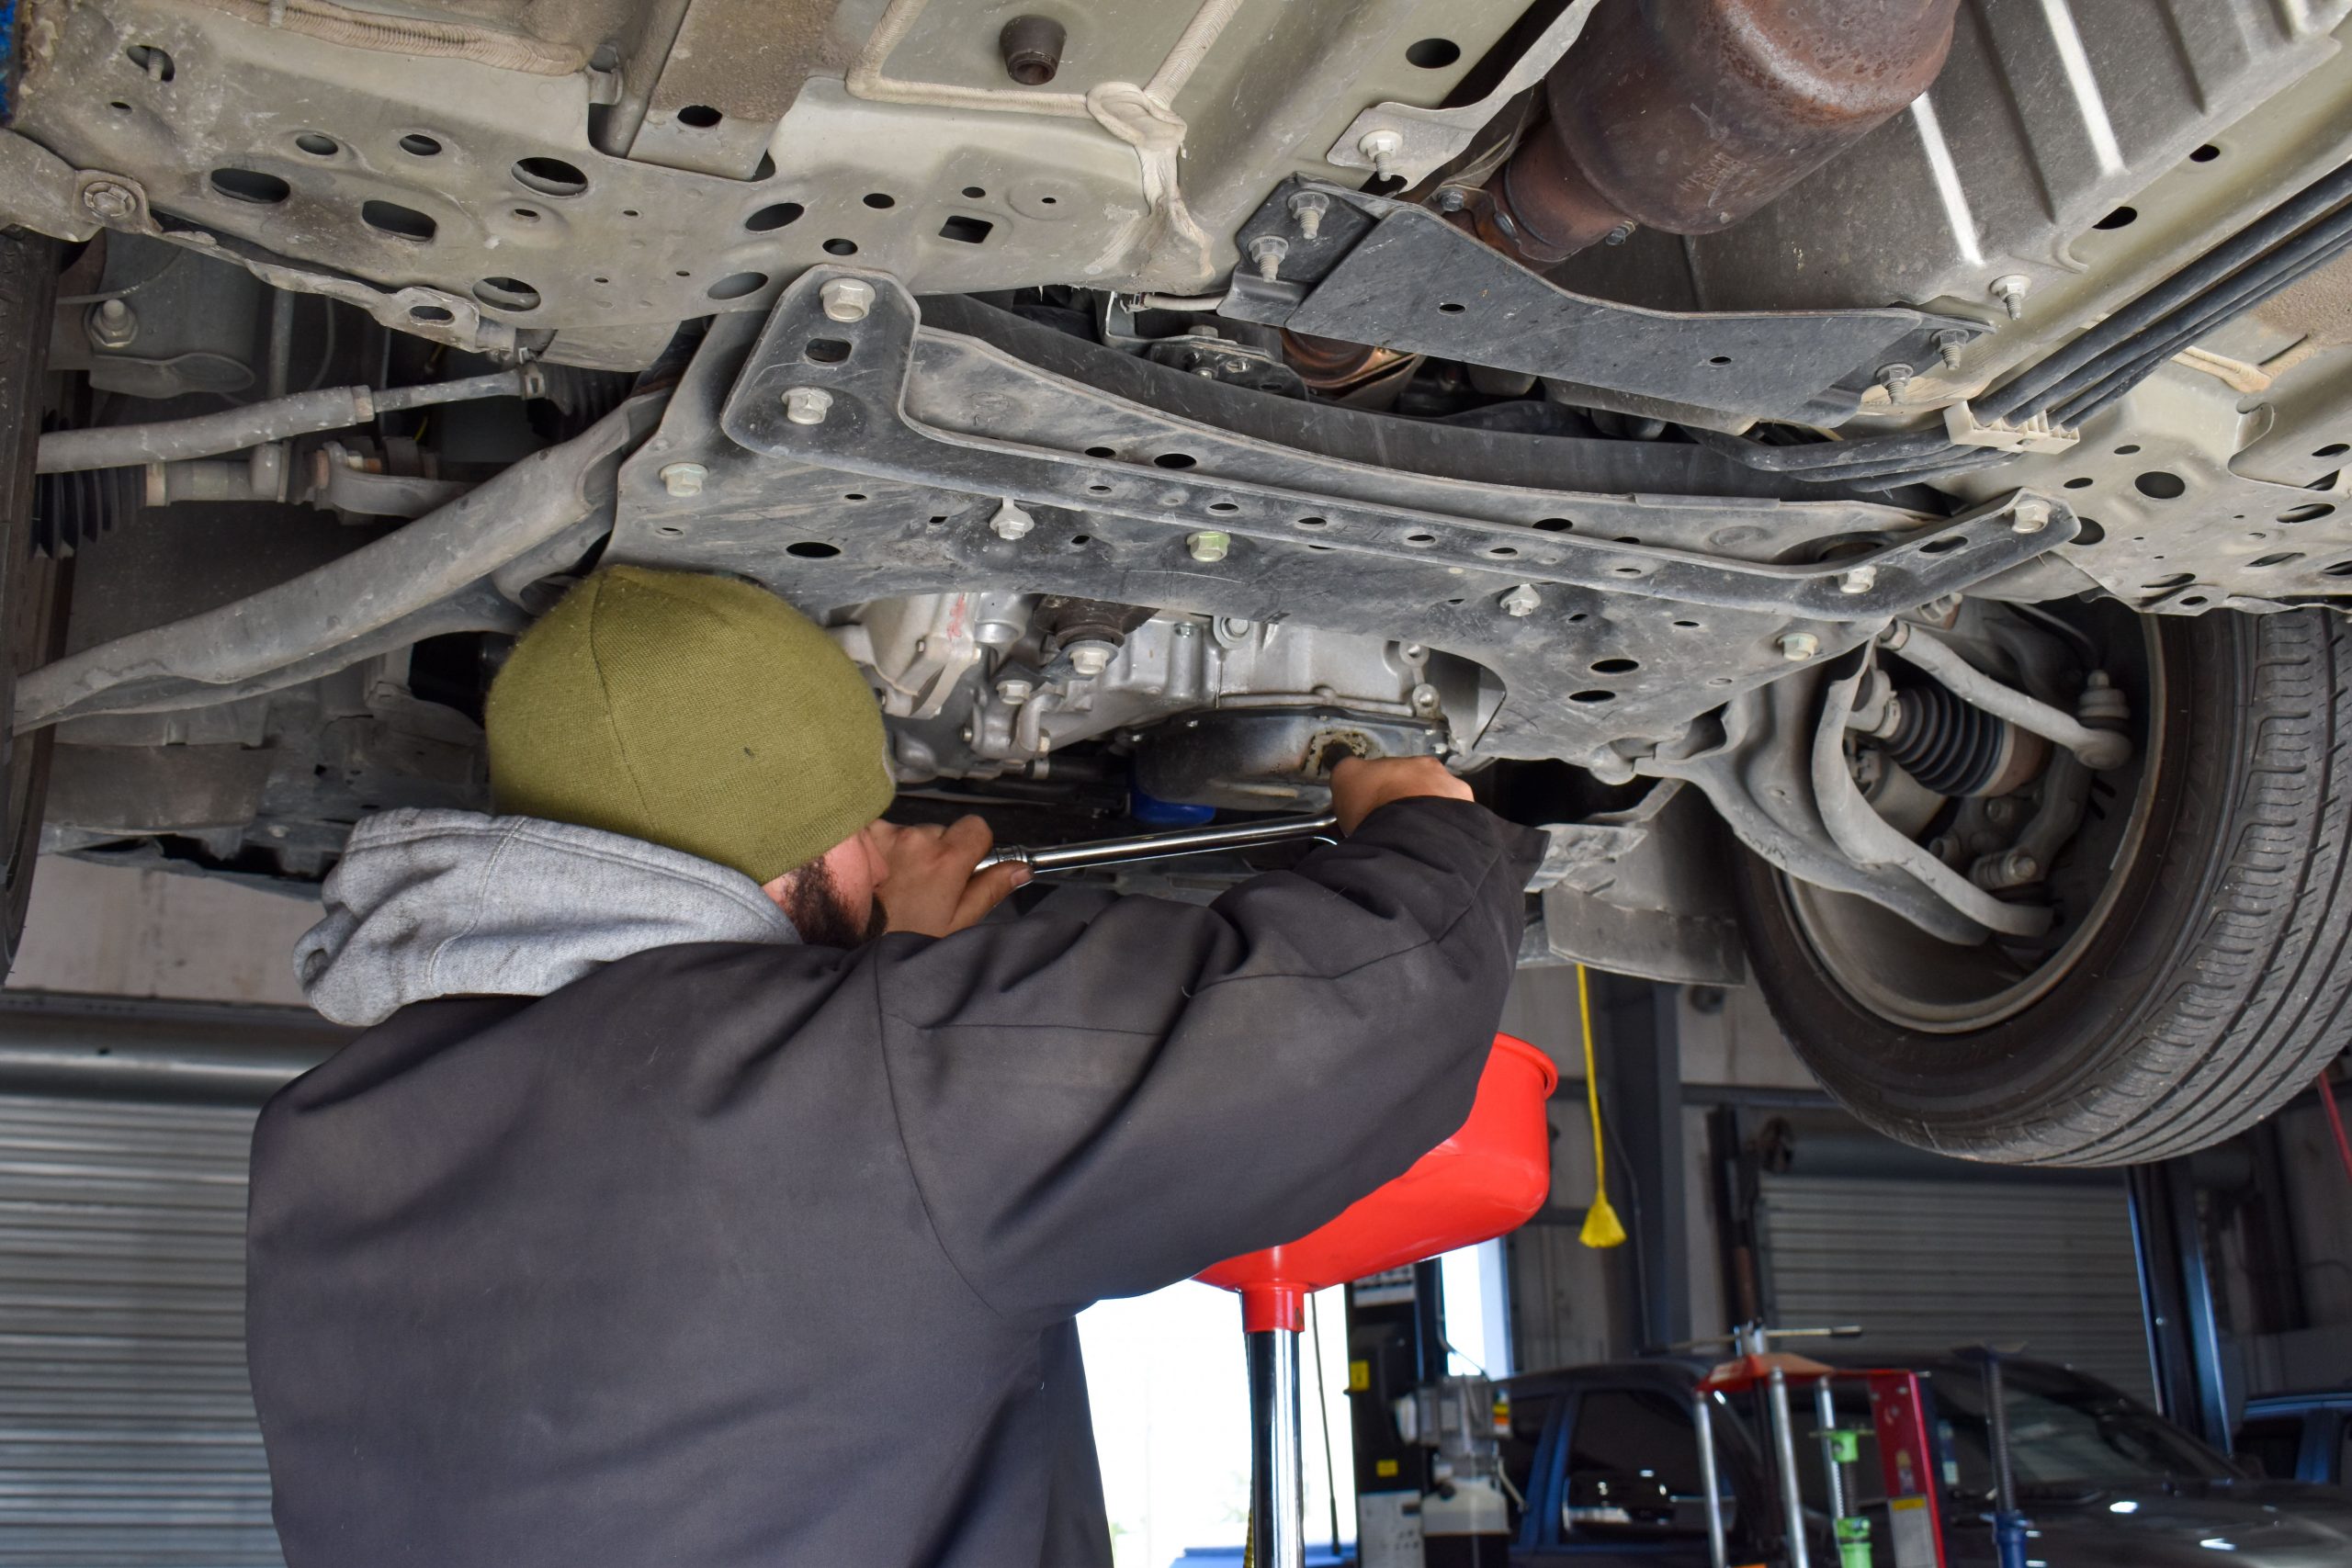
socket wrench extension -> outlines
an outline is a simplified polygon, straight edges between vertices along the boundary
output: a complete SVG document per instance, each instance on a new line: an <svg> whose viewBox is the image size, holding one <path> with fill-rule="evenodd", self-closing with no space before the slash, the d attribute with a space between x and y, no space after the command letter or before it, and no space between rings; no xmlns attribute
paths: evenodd
<svg viewBox="0 0 2352 1568"><path fill-rule="evenodd" d="M1012 861L1025 863L1037 873L1144 861L1300 840L1338 838L1336 815L1328 813L1311 817L1281 818L1231 826L1204 826L1159 833L1037 848L1015 845L999 847L980 862L981 868Z"/></svg>

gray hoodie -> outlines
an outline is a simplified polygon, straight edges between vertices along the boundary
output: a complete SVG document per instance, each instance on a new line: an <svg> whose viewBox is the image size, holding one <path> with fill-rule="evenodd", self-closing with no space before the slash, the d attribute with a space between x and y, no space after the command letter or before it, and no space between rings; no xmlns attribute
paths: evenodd
<svg viewBox="0 0 2352 1568"><path fill-rule="evenodd" d="M793 943L799 938L789 918L747 875L698 857L618 834L529 818L411 807L370 816L356 827L344 859L324 885L325 917L301 938L294 953L298 977L311 1005L334 1023L376 1025L410 1002L465 995L545 996L613 961L655 948L698 942Z"/></svg>

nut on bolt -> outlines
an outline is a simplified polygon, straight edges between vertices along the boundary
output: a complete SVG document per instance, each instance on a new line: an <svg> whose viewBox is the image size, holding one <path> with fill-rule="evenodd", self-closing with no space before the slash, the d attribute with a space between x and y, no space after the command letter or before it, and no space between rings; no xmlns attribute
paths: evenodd
<svg viewBox="0 0 2352 1568"><path fill-rule="evenodd" d="M2031 285L2030 277L2020 274L2009 274L1995 278L1988 287L1988 292L2002 303L2008 317L2013 321L2021 319L2025 300Z"/></svg>
<svg viewBox="0 0 2352 1568"><path fill-rule="evenodd" d="M1214 564L1223 561L1228 555L1231 542L1229 535L1222 531L1208 530L1196 532L1188 536L1186 545L1191 559L1203 564Z"/></svg>
<svg viewBox="0 0 2352 1568"><path fill-rule="evenodd" d="M673 498L689 498L700 495L703 491L707 475L707 468L702 464L691 461L672 463L661 468L657 474L667 493Z"/></svg>
<svg viewBox="0 0 2352 1568"><path fill-rule="evenodd" d="M820 288L820 300L824 314L832 321L847 323L860 321L866 317L876 299L876 293L872 284L863 279L843 277L828 280Z"/></svg>
<svg viewBox="0 0 2352 1568"><path fill-rule="evenodd" d="M119 349L129 346L138 336L140 325L137 316L126 301L119 298L109 298L92 307L85 320L85 333L95 346L108 349Z"/></svg>
<svg viewBox="0 0 2352 1568"><path fill-rule="evenodd" d="M1792 632L1782 635L1778 640L1778 645L1784 659L1792 662L1803 662L1814 658L1820 652L1820 642L1815 635L1804 632Z"/></svg>
<svg viewBox="0 0 2352 1568"><path fill-rule="evenodd" d="M990 529L997 536L1007 541L1015 541L1027 536L1035 527L1035 518L1012 500L1004 499L992 515L989 524Z"/></svg>
<svg viewBox="0 0 2352 1568"><path fill-rule="evenodd" d="M1401 133L1394 130L1376 130L1366 132L1358 141L1358 150L1373 165L1377 175L1384 179L1393 177L1392 163L1395 157L1404 148Z"/></svg>
<svg viewBox="0 0 2352 1568"><path fill-rule="evenodd" d="M1972 338L1967 332L1955 328L1945 328L1933 333L1929 342L1938 351L1941 362L1946 368L1957 368Z"/></svg>
<svg viewBox="0 0 2352 1568"><path fill-rule="evenodd" d="M1541 606L1542 599L1532 584L1520 583L1502 594L1498 602L1500 608L1512 618L1526 618Z"/></svg>
<svg viewBox="0 0 2352 1568"><path fill-rule="evenodd" d="M1278 280L1280 265L1289 249L1287 240L1278 235L1261 235L1249 242L1248 254L1262 281L1272 282Z"/></svg>
<svg viewBox="0 0 2352 1568"><path fill-rule="evenodd" d="M80 201L85 209L103 221L117 221L131 218L139 209L139 197L133 189L119 181L101 179L92 181L82 188Z"/></svg>
<svg viewBox="0 0 2352 1568"><path fill-rule="evenodd" d="M1288 211L1297 225L1302 238L1312 241L1318 236L1321 224L1329 205L1328 195L1316 191L1301 191L1294 194L1287 204Z"/></svg>

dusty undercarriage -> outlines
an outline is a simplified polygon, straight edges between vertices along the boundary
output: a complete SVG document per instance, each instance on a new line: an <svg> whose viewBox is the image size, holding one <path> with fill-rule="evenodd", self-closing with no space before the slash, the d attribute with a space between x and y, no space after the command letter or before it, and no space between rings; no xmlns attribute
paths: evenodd
<svg viewBox="0 0 2352 1568"><path fill-rule="evenodd" d="M2139 1159L2222 1136L2301 1081L2339 1006L2338 595L2352 570L2341 460L2352 434L2346 5L2058 0L1585 0L1536 6L1249 0L1015 11L953 2L346 5L322 0L43 0L16 12L0 154L5 433L31 457L8 504L18 891L33 848L307 885L328 872L356 816L390 804L483 805L480 695L515 633L599 559L743 574L821 616L869 673L890 722L904 811L983 809L1028 841L1317 806L1342 755L1437 753L1508 814L1553 829L1527 954L1691 982L1758 979L1832 1089L1898 1135L1996 1158ZM1173 883L1206 890L1263 861L1180 867Z"/></svg>

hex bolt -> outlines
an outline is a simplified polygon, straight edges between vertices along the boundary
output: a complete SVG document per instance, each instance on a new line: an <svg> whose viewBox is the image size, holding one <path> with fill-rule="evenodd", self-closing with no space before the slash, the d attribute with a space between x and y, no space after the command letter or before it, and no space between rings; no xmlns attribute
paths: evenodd
<svg viewBox="0 0 2352 1568"><path fill-rule="evenodd" d="M1946 328L1932 333L1930 343L1938 351L1942 364L1948 368L1957 368L1971 339L1969 334L1961 329Z"/></svg>
<svg viewBox="0 0 2352 1568"><path fill-rule="evenodd" d="M1029 534L1035 527L1035 518L1008 497L1002 501L989 522L991 531L1005 541L1016 541Z"/></svg>
<svg viewBox="0 0 2352 1568"><path fill-rule="evenodd" d="M136 192L127 186L116 181L100 179L90 182L82 189L80 199L85 209L103 221L117 221L131 218L138 210L139 201Z"/></svg>
<svg viewBox="0 0 2352 1568"><path fill-rule="evenodd" d="M999 44L1007 75L1023 86L1036 87L1050 82L1058 72L1067 40L1064 25L1047 17L1031 15L1013 17L1000 32Z"/></svg>
<svg viewBox="0 0 2352 1568"><path fill-rule="evenodd" d="M1988 287L1988 292L2002 303L2009 319L2013 321L2021 319L2026 298L2031 286L2031 280L2023 274L2011 274L1996 277Z"/></svg>
<svg viewBox="0 0 2352 1568"><path fill-rule="evenodd" d="M703 491L708 470L704 465L695 462L676 462L665 466L659 470L658 476L669 496L683 499L699 496Z"/></svg>
<svg viewBox="0 0 2352 1568"><path fill-rule="evenodd" d="M1223 561L1228 555L1231 542L1229 535L1222 531L1207 530L1190 534L1186 539L1187 551L1193 560L1203 564L1214 564Z"/></svg>
<svg viewBox="0 0 2352 1568"><path fill-rule="evenodd" d="M1541 606L1542 599L1532 584L1520 583L1502 594L1498 602L1500 608L1512 618L1526 618Z"/></svg>
<svg viewBox="0 0 2352 1568"><path fill-rule="evenodd" d="M2031 882L2040 875L2041 868L2037 859L2030 852L2021 850L2013 850L2003 856L2000 863L2000 871L2005 880L2014 884Z"/></svg>
<svg viewBox="0 0 2352 1568"><path fill-rule="evenodd" d="M1392 162L1403 146L1402 135L1395 130L1376 130L1366 132L1358 142L1358 151L1372 163L1376 174L1383 179L1392 177Z"/></svg>
<svg viewBox="0 0 2352 1568"><path fill-rule="evenodd" d="M1636 231L1636 225L1629 220L1618 224L1604 235L1601 242L1604 245L1611 247L1621 246L1628 241Z"/></svg>
<svg viewBox="0 0 2352 1568"><path fill-rule="evenodd" d="M811 426L823 423L827 418L833 400L831 393L817 388L801 387L788 389L784 396L786 420L792 423Z"/></svg>
<svg viewBox="0 0 2352 1568"><path fill-rule="evenodd" d="M877 299L873 285L864 279L842 277L829 280L820 288L820 300L824 314L830 319L845 324L865 320Z"/></svg>
<svg viewBox="0 0 2352 1568"><path fill-rule="evenodd" d="M1289 212L1297 224L1302 238L1310 241L1317 238L1324 217L1329 209L1329 199L1324 193L1314 191L1303 191L1293 194L1287 205Z"/></svg>
<svg viewBox="0 0 2352 1568"><path fill-rule="evenodd" d="M1778 645L1784 659L1792 662L1804 662L1815 657L1820 649L1820 642L1815 635L1804 632L1792 632L1782 635L1778 640Z"/></svg>
<svg viewBox="0 0 2352 1568"><path fill-rule="evenodd" d="M2013 532L2021 535L2037 534L2048 526L2052 515L2050 503L2036 497L2025 496L2018 499L2013 505L2011 526Z"/></svg>
<svg viewBox="0 0 2352 1568"><path fill-rule="evenodd" d="M1439 212L1453 213L1462 211L1467 204L1467 194L1461 186L1448 185L1440 188L1432 199L1432 204Z"/></svg>
<svg viewBox="0 0 2352 1568"><path fill-rule="evenodd" d="M1289 249L1287 240L1278 235L1261 235L1250 240L1247 253L1254 264L1261 280L1268 282L1278 281L1280 265Z"/></svg>
<svg viewBox="0 0 2352 1568"><path fill-rule="evenodd" d="M1112 661L1116 650L1113 644L1100 640L1087 640L1071 644L1065 650L1073 670L1082 677L1091 678L1101 675Z"/></svg>
<svg viewBox="0 0 2352 1568"><path fill-rule="evenodd" d="M1907 363L1895 362L1881 366L1875 375L1876 384L1885 389L1890 400L1900 400L1917 372L1915 367Z"/></svg>
<svg viewBox="0 0 2352 1568"><path fill-rule="evenodd" d="M996 694L1007 705L1017 706L1028 701L1035 693L1035 683L1028 679L1015 676L1008 676L999 680L995 685Z"/></svg>
<svg viewBox="0 0 2352 1568"><path fill-rule="evenodd" d="M119 298L107 299L93 308L86 318L85 330L92 343L100 348L118 349L129 346L138 335L140 324L135 314L126 301Z"/></svg>
<svg viewBox="0 0 2352 1568"><path fill-rule="evenodd" d="M1841 575L1838 584L1840 592L1849 595L1857 595L1870 592L1876 583L1876 569L1874 565L1862 565L1849 570Z"/></svg>

